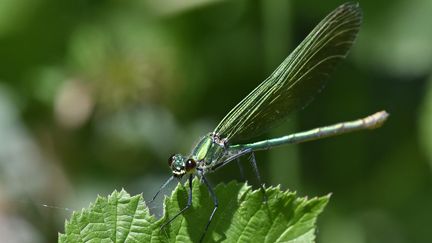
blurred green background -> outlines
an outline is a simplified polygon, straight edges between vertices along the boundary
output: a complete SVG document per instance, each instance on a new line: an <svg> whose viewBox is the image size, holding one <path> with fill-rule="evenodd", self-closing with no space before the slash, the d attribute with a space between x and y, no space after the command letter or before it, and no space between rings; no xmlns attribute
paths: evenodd
<svg viewBox="0 0 432 243"><path fill-rule="evenodd" d="M106 195L116 189L124 188L132 194L142 193L147 200L170 175L166 160L175 151L187 154L199 137L212 130L227 112L271 72L325 15L343 2L334 0L326 1L239 0L235 1L209 0L132 0L128 1L110 0L0 0L0 233L2 242L57 242L57 232L63 232L63 224L72 211L85 207L96 198L97 194ZM350 55L331 77L326 88L311 105L296 114L283 126L272 131L266 136L275 136L362 117L382 109L392 114L383 128L373 131L361 132L319 141L283 147L257 154L258 165L266 185L281 184L283 188L297 191L299 195L312 197L332 193L332 198L325 212L319 219L318 242L328 243L395 242L432 242L430 233L432 214L432 39L432 0L405 0L387 1L361 0L365 19L359 37ZM241 178L237 166L232 164L209 177L213 184ZM248 162L243 159L247 180L256 186L256 182ZM160 216L162 198L150 207Z"/></svg>

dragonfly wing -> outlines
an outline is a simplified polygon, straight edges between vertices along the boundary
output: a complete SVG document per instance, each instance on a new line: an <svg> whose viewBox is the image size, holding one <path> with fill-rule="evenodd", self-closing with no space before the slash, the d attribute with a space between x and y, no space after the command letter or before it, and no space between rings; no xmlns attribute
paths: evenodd
<svg viewBox="0 0 432 243"><path fill-rule="evenodd" d="M284 60L276 70L228 113L213 131L231 142L252 138L263 133L269 128L281 121L294 111L298 110L307 105L318 92L322 89L329 74L340 60L345 58L358 33L362 18L361 10L358 4L347 3L338 7L322 20L288 57Z"/></svg>

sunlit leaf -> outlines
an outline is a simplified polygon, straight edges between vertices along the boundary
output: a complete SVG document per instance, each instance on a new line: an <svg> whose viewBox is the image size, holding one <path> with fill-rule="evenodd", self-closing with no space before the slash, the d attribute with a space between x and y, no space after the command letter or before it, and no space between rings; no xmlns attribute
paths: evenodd
<svg viewBox="0 0 432 243"><path fill-rule="evenodd" d="M160 226L186 205L187 197L186 187L179 184L171 196L165 200L165 214L159 221L151 215L141 195L131 196L123 190L119 192L115 191L108 197L98 197L95 203L79 212L74 212L70 220L66 222L65 233L59 235L59 242L198 242L204 231L204 227L213 208L213 204L206 187L196 179L193 183L193 205L187 212L180 216L162 230ZM267 202L263 202L263 193L259 190L253 190L248 184L231 182L226 185L218 185L215 190L219 200L219 207L205 237L204 241L233 242L303 242L314 242L315 236L315 225L317 217L322 211L329 200L329 196L309 199L296 197L296 193L282 190L278 187L266 188Z"/></svg>

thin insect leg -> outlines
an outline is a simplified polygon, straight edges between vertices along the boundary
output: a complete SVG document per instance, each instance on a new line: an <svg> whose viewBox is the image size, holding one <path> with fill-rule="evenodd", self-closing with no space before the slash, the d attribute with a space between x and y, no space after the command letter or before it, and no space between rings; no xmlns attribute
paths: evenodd
<svg viewBox="0 0 432 243"><path fill-rule="evenodd" d="M267 196L265 191L264 184L262 182L261 178L256 161L254 153L252 152L250 157L250 161L252 165L254 171L256 175L258 182L260 186L260 188L263 193L264 201L267 202Z"/></svg>
<svg viewBox="0 0 432 243"><path fill-rule="evenodd" d="M240 152L229 157L222 162L219 163L210 168L210 171L213 172L229 163L230 162L242 156L251 152L253 150L249 149L245 149L241 151Z"/></svg>
<svg viewBox="0 0 432 243"><path fill-rule="evenodd" d="M190 175L189 180L189 189L188 200L187 204L183 209L170 219L161 226L161 230L162 229L172 222L175 219L185 211L190 208L190 207L192 204L192 183L193 175Z"/></svg>
<svg viewBox="0 0 432 243"><path fill-rule="evenodd" d="M153 197L149 203L150 204L154 201L160 192L172 181L174 177L172 175L159 189L155 195Z"/></svg>
<svg viewBox="0 0 432 243"><path fill-rule="evenodd" d="M216 211L218 207L218 200L214 191L209 183L203 175L201 178L203 182L204 182L207 187L210 194L212 198L214 203L214 207L212 212L207 223L204 231L201 237L199 242L202 242L208 229L211 222Z"/></svg>
<svg viewBox="0 0 432 243"><path fill-rule="evenodd" d="M246 180L245 179L243 167L241 163L240 158L237 158L236 162L239 168L240 174L242 181Z"/></svg>

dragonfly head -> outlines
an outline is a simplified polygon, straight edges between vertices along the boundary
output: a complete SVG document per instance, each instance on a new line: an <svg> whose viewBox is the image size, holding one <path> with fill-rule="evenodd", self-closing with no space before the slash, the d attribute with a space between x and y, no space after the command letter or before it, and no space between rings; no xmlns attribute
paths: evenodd
<svg viewBox="0 0 432 243"><path fill-rule="evenodd" d="M195 160L191 158L188 158L182 155L178 154L173 154L168 160L168 164L173 172L173 176L179 178L186 174L190 174L195 172L196 164Z"/></svg>

